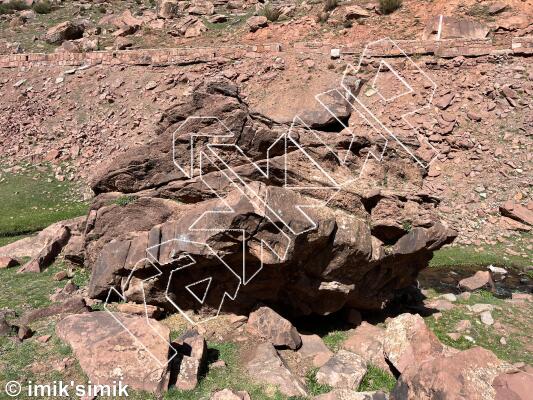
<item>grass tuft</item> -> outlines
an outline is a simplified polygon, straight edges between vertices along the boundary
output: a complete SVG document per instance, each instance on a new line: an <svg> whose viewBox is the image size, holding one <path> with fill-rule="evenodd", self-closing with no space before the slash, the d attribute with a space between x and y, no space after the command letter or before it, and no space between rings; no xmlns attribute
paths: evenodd
<svg viewBox="0 0 533 400"><path fill-rule="evenodd" d="M4 173L2 182L0 182L0 237L18 236L39 231L58 221L64 220L86 214L87 206L80 198L75 185L69 182L60 182L52 175L29 167L25 172L17 174L9 173Z"/></svg>
<svg viewBox="0 0 533 400"><path fill-rule="evenodd" d="M385 392L389 392L393 389L396 384L396 380L391 374L372 364L369 364L365 375L359 386L358 391L376 391L380 390Z"/></svg>
<svg viewBox="0 0 533 400"><path fill-rule="evenodd" d="M313 396L316 396L330 392L332 389L332 387L326 384L319 384L316 378L316 374L319 368L313 368L308 371L306 375L306 383L309 394Z"/></svg>

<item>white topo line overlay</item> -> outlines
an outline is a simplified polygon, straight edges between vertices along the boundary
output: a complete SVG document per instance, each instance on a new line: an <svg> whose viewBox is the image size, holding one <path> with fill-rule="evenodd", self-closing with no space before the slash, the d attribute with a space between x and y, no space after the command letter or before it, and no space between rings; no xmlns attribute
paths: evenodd
<svg viewBox="0 0 533 400"><path fill-rule="evenodd" d="M188 268L194 268L196 262L193 256L183 250L177 258L170 257L168 264L187 259L186 263L170 271L164 298L192 325L211 320L219 315L226 299L235 300L241 287L246 285L263 269L263 257L266 252L279 261L284 261L292 244L292 237L314 229L316 222L305 212L305 208L324 207L345 185L362 177L370 157L381 163L391 137L419 166L426 168L438 157L438 151L427 141L427 145L433 149L436 155L427 163L417 158L412 152L374 112L358 98L346 81L350 73L356 75L360 72L364 61L374 45L379 45L388 41L428 83L425 87L431 88L426 103L420 106L413 102L411 111L406 112L400 116L414 131L418 130L405 118L423 109L431 107L437 84L390 38L384 38L367 44L360 57L358 67L348 65L343 75L339 88L330 90L317 94L315 98L352 137L344 158L323 141L321 136L307 125L299 116L295 116L292 124L286 133L282 134L267 150L266 169L247 157L245 152L235 143L225 144L207 142L207 146L196 154L195 138L202 137L222 139L231 139L237 137L217 116L189 116L180 126L173 135L173 163L189 179L196 177L214 193L224 206L224 210L206 211L192 223L188 229L191 233L201 231L237 231L242 233L242 271L236 271L221 258L208 244L193 241L182 235L146 249L146 258L139 261L134 267L125 282L121 285L120 292L114 288L110 289L103 308L112 315L115 321L135 339L162 366L169 363L177 354L167 339L160 336L148 318L145 285L162 276L162 272L157 265L166 265L154 256L155 248L171 245L182 246L204 246L213 257L235 278L236 288L233 293L224 292L215 315L202 320L193 320L189 314L179 306L171 294L171 281L175 274ZM203 163L211 163L221 175L225 179L253 204L265 210L265 216L276 228L281 221L283 228L278 228L282 239L281 250L262 240L260 250L260 267L251 276L247 275L245 252L245 231L218 227L208 228L198 228L199 222L208 214L230 214L234 211L224 198L224 194L217 192L203 175ZM296 231L284 220L281 211L272 209L264 200L229 163L220 150L232 149L252 166L266 179L270 176L270 158L271 150L280 143L284 143L284 168L285 178L283 187L289 190L318 189L330 190L332 194L328 199L315 205L294 205L311 224L311 227L300 232ZM312 157L291 133L297 127L313 135L335 156L341 165L346 165L350 149L356 136L348 125L340 120L336 112L329 107L324 99L332 92L337 92L364 121L384 139L383 149L378 155L370 151L363 163L358 174L350 177L347 182L339 182L333 177ZM140 282L147 325L163 340L167 342L173 351L167 360L159 360L108 308L109 301L118 296L122 301L127 301L126 292L136 269L149 265L157 272ZM381 99L382 107L407 94L416 95L416 90L406 77L393 68L385 59L381 59L371 87ZM288 143L302 153L323 176L328 183L320 187L290 186L287 181L287 165ZM190 150L190 158L185 166L176 156L176 138L184 133L188 123L194 123L203 120L212 122L219 125L218 134L200 134L191 131L189 140ZM199 304L205 304L209 290L216 285L212 276L207 276L184 286L182 294L186 293ZM376 83L384 65L407 90L396 96L388 97L382 93ZM205 286L205 292L199 296L190 288ZM439 22L439 36L441 31L442 15ZM195 164L199 159L199 166L195 169Z"/></svg>

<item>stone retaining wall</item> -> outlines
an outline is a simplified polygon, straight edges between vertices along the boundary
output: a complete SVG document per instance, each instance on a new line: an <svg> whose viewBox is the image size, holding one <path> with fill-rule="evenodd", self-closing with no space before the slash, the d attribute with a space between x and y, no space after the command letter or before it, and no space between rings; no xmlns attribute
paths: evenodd
<svg viewBox="0 0 533 400"><path fill-rule="evenodd" d="M240 46L209 48L177 48L110 51L100 51L84 53L33 53L6 55L0 55L0 68L9 68L36 65L53 65L78 66L88 64L127 65L151 65L155 66L174 65L184 65L210 61L218 57L224 57L232 59L247 57L259 57L265 53L293 52L302 54L309 53L329 55L334 47L328 44L318 43L300 42L288 47L276 43L256 46ZM444 58L451 58L459 56L475 57L493 54L505 54L519 56L533 55L533 37L517 37L512 40L512 47L500 46L495 46L490 39L478 40L465 40L461 39L436 41L432 40L399 40L395 42L399 47L391 46L389 41L384 41L384 45L378 48L374 46L370 55L377 57L392 57L401 55L399 48L408 55L432 55ZM364 46L339 46L340 58L359 54L364 50Z"/></svg>

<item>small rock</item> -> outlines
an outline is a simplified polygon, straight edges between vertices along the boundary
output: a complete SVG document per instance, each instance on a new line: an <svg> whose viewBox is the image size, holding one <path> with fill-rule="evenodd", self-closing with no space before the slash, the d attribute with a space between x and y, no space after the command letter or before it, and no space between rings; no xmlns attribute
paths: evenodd
<svg viewBox="0 0 533 400"><path fill-rule="evenodd" d="M57 281L61 281L67 278L68 276L67 272L65 271L60 271L53 275L53 280Z"/></svg>
<svg viewBox="0 0 533 400"><path fill-rule="evenodd" d="M282 394L289 396L305 396L307 393L303 384L286 366L273 346L269 343L261 343L254 348L252 352L251 357L246 363L246 369L249 375L254 377L257 382L277 386Z"/></svg>
<svg viewBox="0 0 533 400"><path fill-rule="evenodd" d="M161 309L156 306L146 304L124 303L120 303L116 305L117 311L128 314L137 315L145 315L149 318L155 318L159 317L161 313Z"/></svg>
<svg viewBox="0 0 533 400"><path fill-rule="evenodd" d="M509 272L505 269L500 267L496 267L492 265L490 265L486 268L489 269L492 273L497 274L505 275Z"/></svg>
<svg viewBox="0 0 533 400"><path fill-rule="evenodd" d="M490 304L478 303L468 307L469 309L475 313L481 313L487 311L492 311L494 308L494 306Z"/></svg>
<svg viewBox="0 0 533 400"><path fill-rule="evenodd" d="M316 367L320 367L326 363L330 359L333 354L318 335L301 335L302 345L298 352L302 357L312 359L313 365Z"/></svg>
<svg viewBox="0 0 533 400"><path fill-rule="evenodd" d="M500 343L503 345L506 345L507 343L507 341L505 337L501 337L500 339Z"/></svg>
<svg viewBox="0 0 533 400"><path fill-rule="evenodd" d="M533 302L533 295L529 293L512 293L512 300L523 300Z"/></svg>
<svg viewBox="0 0 533 400"><path fill-rule="evenodd" d="M200 363L198 359L191 357L183 356L179 367L179 371L177 379L175 383L176 388L180 390L191 390L195 389L198 383L199 374L200 370Z"/></svg>
<svg viewBox="0 0 533 400"><path fill-rule="evenodd" d="M425 300L424 305L428 308L434 309L440 311L448 311L454 308L454 304L449 301L442 299L432 299L434 300L426 301Z"/></svg>
<svg viewBox="0 0 533 400"><path fill-rule="evenodd" d="M36 338L37 341L44 344L45 343L47 343L51 337L51 335L42 335L44 336L40 336Z"/></svg>
<svg viewBox="0 0 533 400"><path fill-rule="evenodd" d="M495 399L498 400L526 400L531 399L531 390L533 387L533 369L531 366L527 366L524 371L510 371L506 373L503 373L496 377L492 382L492 387L496 390Z"/></svg>
<svg viewBox="0 0 533 400"><path fill-rule="evenodd" d="M22 325L24 326L20 326L18 332L18 338L22 341L29 338L33 335L33 331L29 327Z"/></svg>
<svg viewBox="0 0 533 400"><path fill-rule="evenodd" d="M481 322L486 325L490 325L489 326L494 324L494 320L490 311L483 311L480 315Z"/></svg>
<svg viewBox="0 0 533 400"><path fill-rule="evenodd" d="M474 275L468 278L463 279L459 281L459 287L462 289L472 291L488 286L494 290L494 284L492 280L491 275L489 271L477 271Z"/></svg>
<svg viewBox="0 0 533 400"><path fill-rule="evenodd" d="M451 293L447 293L440 296L438 297L445 300L446 300L450 302L454 302L457 301L457 298L455 294Z"/></svg>
<svg viewBox="0 0 533 400"><path fill-rule="evenodd" d="M447 336L451 338L452 340L456 341L460 339L461 335L462 334L455 332L451 332L453 333L447 333Z"/></svg>
<svg viewBox="0 0 533 400"><path fill-rule="evenodd" d="M224 360L217 360L209 365L210 368L215 368L213 369L220 368L225 368L226 366L226 364Z"/></svg>
<svg viewBox="0 0 533 400"><path fill-rule="evenodd" d="M476 122L480 122L482 119L481 115L475 112L472 111L466 112L469 119Z"/></svg>
<svg viewBox="0 0 533 400"><path fill-rule="evenodd" d="M463 292L458 295L457 296L458 299L462 301L466 301L470 299L471 295L471 293L469 292Z"/></svg>
<svg viewBox="0 0 533 400"><path fill-rule="evenodd" d="M330 56L332 59L336 59L340 58L341 54L341 53L340 49L336 48L332 48L330 52Z"/></svg>
<svg viewBox="0 0 533 400"><path fill-rule="evenodd" d="M383 344L385 332L383 328L364 322L356 328L354 333L350 335L342 345L344 349L357 354L364 358L367 363L371 363L385 370L389 368L383 352Z"/></svg>
<svg viewBox="0 0 533 400"><path fill-rule="evenodd" d="M455 329L457 332L461 332L468 331L470 328L471 330L472 325L470 320L461 320L459 321L458 321L455 327Z"/></svg>
<svg viewBox="0 0 533 400"><path fill-rule="evenodd" d="M153 81L151 81L147 83L145 87L145 90L151 90L155 89L158 85L157 82Z"/></svg>
<svg viewBox="0 0 533 400"><path fill-rule="evenodd" d="M507 7L507 6L505 3L501 2L497 2L492 4L491 4L488 9L488 13L491 15L495 15L504 11Z"/></svg>
<svg viewBox="0 0 533 400"><path fill-rule="evenodd" d="M250 32L255 32L260 29L265 27L268 26L268 19L264 16L253 16L247 20L247 25L249 28Z"/></svg>

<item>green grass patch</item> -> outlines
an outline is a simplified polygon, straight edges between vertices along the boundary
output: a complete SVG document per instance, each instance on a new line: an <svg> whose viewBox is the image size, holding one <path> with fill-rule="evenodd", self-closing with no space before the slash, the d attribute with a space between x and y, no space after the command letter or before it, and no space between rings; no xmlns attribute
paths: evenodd
<svg viewBox="0 0 533 400"><path fill-rule="evenodd" d="M533 363L533 354L526 348L533 340L533 308L532 304L514 305L496 297L488 291L473 292L469 300L456 302L456 307L451 310L442 312L442 316L437 320L432 316L425 318L426 322L442 343L458 349L463 350L478 346L488 349L495 353L499 358L513 363L518 362ZM494 319L505 327L506 345L500 342L502 334L492 326L483 325L480 321L480 315L469 311L466 306L476 304L476 303L491 304L496 308L491 312ZM461 337L457 340L451 339L447 334L455 331L455 326L461 320L470 320L473 326L467 334L463 332ZM475 342L466 339L464 335L470 336Z"/></svg>
<svg viewBox="0 0 533 400"><path fill-rule="evenodd" d="M337 352L340 348L343 342L347 339L348 335L346 331L344 331L335 330L328 333L324 336L323 335L322 339L324 343L328 348L334 352Z"/></svg>
<svg viewBox="0 0 533 400"><path fill-rule="evenodd" d="M529 234L522 234L509 243L501 243L493 245L483 245L481 251L478 246L455 246L445 247L435 252L433 257L429 265L431 267L449 267L472 266L484 267L491 264L495 266L506 267L516 267L521 268L530 265L533 258L533 250L528 250L526 246L530 243L533 235ZM517 251L526 253L526 258L519 255L512 255L504 253L506 248L511 248Z"/></svg>
<svg viewBox="0 0 533 400"><path fill-rule="evenodd" d="M319 384L316 378L316 374L319 368L312 368L307 372L306 377L306 384L309 394L313 396L317 396L321 394L327 393L331 391L332 387L326 384Z"/></svg>
<svg viewBox="0 0 533 400"><path fill-rule="evenodd" d="M2 182L0 182L0 237L18 236L42 230L53 223L85 214L88 208L86 203L81 200L78 187L71 182L59 182L51 174L32 169L20 174L4 173Z"/></svg>
<svg viewBox="0 0 533 400"><path fill-rule="evenodd" d="M16 274L17 268L12 268L0 270L0 307L3 307L15 310L19 314L28 309L40 308L51 304L49 297L56 288L65 286L66 281L58 282L52 279L53 275L64 268L63 263L57 262L40 273L28 273Z"/></svg>
<svg viewBox="0 0 533 400"><path fill-rule="evenodd" d="M396 380L391 374L372 364L368 364L367 371L362 380L359 386L357 391L376 391L380 390L388 393L393 389L396 383Z"/></svg>

